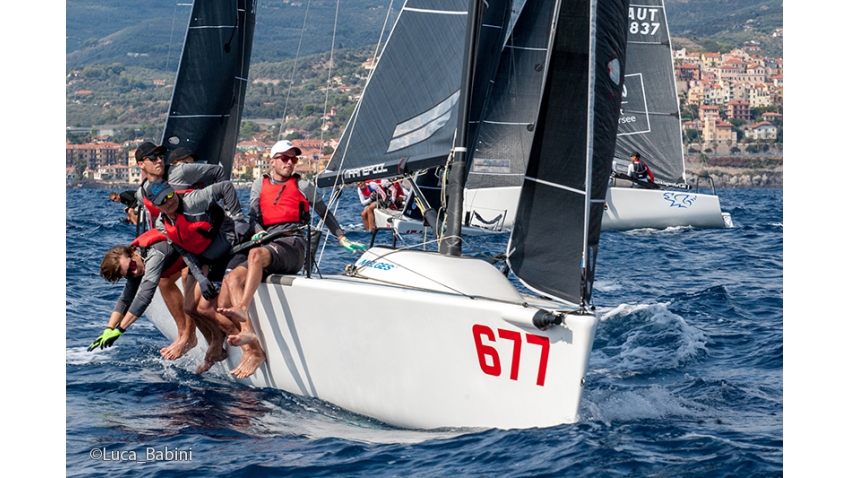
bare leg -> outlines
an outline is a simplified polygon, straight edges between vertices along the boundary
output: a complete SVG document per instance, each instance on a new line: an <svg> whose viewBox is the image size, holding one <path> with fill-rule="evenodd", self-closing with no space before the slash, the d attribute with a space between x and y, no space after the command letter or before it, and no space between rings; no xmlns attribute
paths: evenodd
<svg viewBox="0 0 850 478"><path fill-rule="evenodd" d="M253 374L260 365L266 361L266 356L259 343L248 314L248 310L254 293L248 295L246 289L246 281L251 272L260 271L260 280L262 276L263 258L258 258L261 253L255 253L253 267L250 253L248 267L238 267L229 273L225 278L225 286L229 291L229 295L232 302L240 305L236 307L217 309L223 314L240 320L245 319L241 323L241 330L238 335L229 335L226 342L232 346L241 346L243 354L239 364L229 372L238 378L244 378ZM267 259L270 264L271 260L266 250ZM254 290L259 286L259 282L256 283Z"/></svg>
<svg viewBox="0 0 850 478"><path fill-rule="evenodd" d="M265 247L256 247L249 252L248 259L248 264L247 271L241 291L241 300L236 302L236 295L240 295L238 291L234 295L234 307L230 308L223 308L219 310L225 316L244 322L249 322L248 309L262 279L263 269L271 265L272 261L271 253ZM240 267L231 272L229 276L239 272L242 268ZM238 276L231 279L233 285ZM233 289L239 289L238 285L230 288Z"/></svg>
<svg viewBox="0 0 850 478"><path fill-rule="evenodd" d="M197 339L194 321L184 311L183 305L184 301L183 296L175 282L182 276L178 273L176 273L170 277L162 278L159 283L160 292L170 313L174 317L177 328L178 336L172 344L160 350L161 355L168 360L174 360L181 357L190 350L197 345Z"/></svg>
<svg viewBox="0 0 850 478"><path fill-rule="evenodd" d="M203 314L199 312L200 303L203 299L199 287L193 277L189 275L186 280L188 291L184 296L184 311L193 318L199 329L207 341L209 346L204 358L204 362L196 368L195 373L199 374L205 372L211 368L214 363L225 359L227 355L224 345L225 334L218 328L216 324Z"/></svg>
<svg viewBox="0 0 850 478"><path fill-rule="evenodd" d="M376 229L375 217L374 210L377 206L377 203L371 203L364 208L361 214L362 221L367 232Z"/></svg>

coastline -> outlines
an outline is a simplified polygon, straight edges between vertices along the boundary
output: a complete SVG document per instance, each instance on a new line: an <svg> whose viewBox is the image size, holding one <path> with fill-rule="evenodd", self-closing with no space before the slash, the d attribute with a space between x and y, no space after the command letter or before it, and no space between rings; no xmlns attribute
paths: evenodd
<svg viewBox="0 0 850 478"><path fill-rule="evenodd" d="M759 156L742 155L734 156L685 156L685 165L689 184L701 187L710 187L711 183L717 188L783 188L783 159L781 155ZM78 181L66 183L66 189L77 188L125 190L138 188L138 184L115 182L107 182L91 180L82 182ZM252 182L234 182L234 186L238 189L251 187ZM707 181L706 176L711 177L711 182Z"/></svg>
<svg viewBox="0 0 850 478"><path fill-rule="evenodd" d="M705 156L701 158L696 156L685 156L685 164L690 184L695 185L699 179L699 187L709 186L704 181L706 176L710 177L716 188L783 188L783 155L778 155L756 156Z"/></svg>

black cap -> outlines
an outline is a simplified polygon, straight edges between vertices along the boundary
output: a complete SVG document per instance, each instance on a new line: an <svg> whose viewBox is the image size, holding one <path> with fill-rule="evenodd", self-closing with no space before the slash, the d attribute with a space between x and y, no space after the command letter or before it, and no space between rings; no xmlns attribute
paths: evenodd
<svg viewBox="0 0 850 478"><path fill-rule="evenodd" d="M641 156L639 152L634 152L629 156L632 157L641 158Z"/></svg>
<svg viewBox="0 0 850 478"><path fill-rule="evenodd" d="M145 187L145 197L156 206L160 206L168 194L173 194L174 190L166 180L162 179L158 179L148 183Z"/></svg>
<svg viewBox="0 0 850 478"><path fill-rule="evenodd" d="M192 157L195 161L199 161L200 159L198 155L183 147L180 147L171 152L168 158L168 164L172 164L177 161L181 161L187 158Z"/></svg>
<svg viewBox="0 0 850 478"><path fill-rule="evenodd" d="M143 158L152 154L160 154L164 155L167 150L164 146L158 146L151 142L144 142L136 149L135 154L135 158L137 162L140 162Z"/></svg>

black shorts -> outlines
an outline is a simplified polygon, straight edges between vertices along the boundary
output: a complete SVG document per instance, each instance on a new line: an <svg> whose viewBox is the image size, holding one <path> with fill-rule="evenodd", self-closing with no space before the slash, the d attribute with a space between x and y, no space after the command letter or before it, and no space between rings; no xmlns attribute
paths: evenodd
<svg viewBox="0 0 850 478"><path fill-rule="evenodd" d="M264 276L270 274L293 274L299 272L304 264L307 245L306 239L300 234L295 234L278 238L267 244L260 246L266 249L271 253L272 263L263 270ZM248 251L233 256L227 265L227 269L231 270L241 266L247 268L248 255Z"/></svg>

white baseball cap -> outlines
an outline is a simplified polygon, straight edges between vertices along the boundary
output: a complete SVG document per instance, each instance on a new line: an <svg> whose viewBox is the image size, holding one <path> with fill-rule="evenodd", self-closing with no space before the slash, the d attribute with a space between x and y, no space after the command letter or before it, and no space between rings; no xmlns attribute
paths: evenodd
<svg viewBox="0 0 850 478"><path fill-rule="evenodd" d="M295 154L300 156L303 152L299 148L293 145L291 141L287 140L281 140L274 144L272 148L271 147L270 157L274 157L278 153L286 152L293 149L295 150Z"/></svg>

